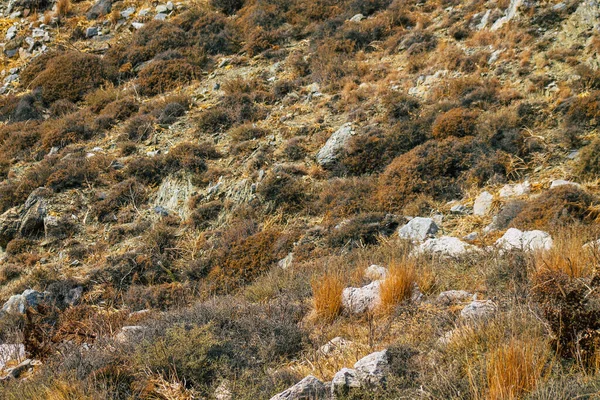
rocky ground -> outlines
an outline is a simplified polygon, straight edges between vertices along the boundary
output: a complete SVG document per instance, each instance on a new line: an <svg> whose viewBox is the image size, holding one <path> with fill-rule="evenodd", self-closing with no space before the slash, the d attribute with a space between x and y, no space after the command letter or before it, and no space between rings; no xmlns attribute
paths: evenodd
<svg viewBox="0 0 600 400"><path fill-rule="evenodd" d="M339 1L217 0L190 2L16 0L0 5L2 84L0 92L0 224L0 397L8 399L193 399L412 399L551 399L596 398L600 390L600 296L597 292L600 142L596 132L600 118L600 6L594 1L415 1L397 0Z"/></svg>

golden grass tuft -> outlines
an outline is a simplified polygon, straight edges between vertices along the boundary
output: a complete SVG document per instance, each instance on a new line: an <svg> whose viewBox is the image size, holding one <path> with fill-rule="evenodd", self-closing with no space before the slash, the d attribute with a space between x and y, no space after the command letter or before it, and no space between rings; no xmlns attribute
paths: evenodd
<svg viewBox="0 0 600 400"><path fill-rule="evenodd" d="M338 275L329 273L319 279L314 279L311 284L313 292L314 306L317 318L325 322L331 322L338 316L341 311L342 305L342 293L344 286L341 279Z"/></svg>
<svg viewBox="0 0 600 400"><path fill-rule="evenodd" d="M586 245L588 241L580 229L574 228L565 230L554 235L553 246L549 251L536 253L534 261L536 273L541 273L549 271L566 273L570 278L579 278L592 276L596 271L596 267L600 259L598 246Z"/></svg>
<svg viewBox="0 0 600 400"><path fill-rule="evenodd" d="M486 370L488 389L487 399L492 400L510 400L523 398L523 395L533 390L543 378L542 374L546 363L545 357L539 352L539 346L533 343L520 340L513 338L507 343L486 355Z"/></svg>
<svg viewBox="0 0 600 400"><path fill-rule="evenodd" d="M72 5L71 0L58 0L56 4L56 12L57 16L62 17L63 17L67 16L70 12L72 8Z"/></svg>
<svg viewBox="0 0 600 400"><path fill-rule="evenodd" d="M387 313L393 312L397 305L411 297L415 283L417 279L416 266L416 260L406 258L399 262L394 261L390 264L387 278L381 283L381 296L380 311Z"/></svg>

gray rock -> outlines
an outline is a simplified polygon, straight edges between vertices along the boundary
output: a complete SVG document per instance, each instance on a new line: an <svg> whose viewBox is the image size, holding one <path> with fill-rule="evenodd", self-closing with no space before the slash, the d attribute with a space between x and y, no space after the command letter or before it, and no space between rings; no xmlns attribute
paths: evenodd
<svg viewBox="0 0 600 400"><path fill-rule="evenodd" d="M112 0L99 0L87 11L86 16L88 20L93 20L97 19L101 16L106 16L111 12L112 8Z"/></svg>
<svg viewBox="0 0 600 400"><path fill-rule="evenodd" d="M121 17L127 19L132 15L135 13L136 9L135 7L128 7L128 8L120 12Z"/></svg>
<svg viewBox="0 0 600 400"><path fill-rule="evenodd" d="M400 238L413 240L418 241L422 241L428 238L433 236L439 229L433 219L429 218L416 217L411 220L398 231Z"/></svg>
<svg viewBox="0 0 600 400"><path fill-rule="evenodd" d="M349 287L344 289L342 293L342 307L348 312L352 314L361 314L365 312L374 310L379 304L381 299L380 297L381 281L376 281L359 288Z"/></svg>
<svg viewBox="0 0 600 400"><path fill-rule="evenodd" d="M437 303L448 306L449 305L461 303L472 298L473 296L472 294L466 291L462 290L449 290L439 294L436 300Z"/></svg>
<svg viewBox="0 0 600 400"><path fill-rule="evenodd" d="M166 20L167 14L161 13L159 13L155 15L153 19L155 20L162 21Z"/></svg>
<svg viewBox="0 0 600 400"><path fill-rule="evenodd" d="M450 212L453 214L465 215L468 214L469 210L467 207L461 204L460 204L453 206L450 210Z"/></svg>
<svg viewBox="0 0 600 400"><path fill-rule="evenodd" d="M168 9L166 5L161 4L156 6L155 11L160 14L161 13L167 13L168 11Z"/></svg>
<svg viewBox="0 0 600 400"><path fill-rule="evenodd" d="M286 269L287 269L291 266L293 261L294 255L291 251L286 257L278 261L278 267L285 270Z"/></svg>
<svg viewBox="0 0 600 400"><path fill-rule="evenodd" d="M489 211L492 205L493 199L493 195L487 191L483 191L476 199L473 208L473 214L479 216L485 216Z"/></svg>
<svg viewBox="0 0 600 400"><path fill-rule="evenodd" d="M7 32L5 38L6 41L9 41L15 38L17 34L18 30L18 27L14 25L7 30Z"/></svg>
<svg viewBox="0 0 600 400"><path fill-rule="evenodd" d="M363 14L357 14L353 16L349 21L354 22L359 22L366 18L365 17Z"/></svg>
<svg viewBox="0 0 600 400"><path fill-rule="evenodd" d="M368 280L375 281L385 279L388 273L388 269L382 266L373 264L374 265L371 265L366 269L364 274L365 278L370 279Z"/></svg>
<svg viewBox="0 0 600 400"><path fill-rule="evenodd" d="M325 355L330 354L336 352L341 352L351 344L351 342L340 337L335 337L325 344L318 349Z"/></svg>
<svg viewBox="0 0 600 400"><path fill-rule="evenodd" d="M389 372L389 367L387 350L372 353L362 358L353 365L357 373L357 377L363 386L374 386L380 384L385 380L386 376Z"/></svg>
<svg viewBox="0 0 600 400"><path fill-rule="evenodd" d="M32 32L32 38L42 38L46 36L47 34L47 32L43 29L39 28L35 28Z"/></svg>
<svg viewBox="0 0 600 400"><path fill-rule="evenodd" d="M419 246L416 251L420 253L430 253L442 256L459 256L478 249L474 246L466 243L455 237L443 236L441 238L429 239Z"/></svg>
<svg viewBox="0 0 600 400"><path fill-rule="evenodd" d="M97 36L99 32L98 29L98 27L88 27L85 34L86 36L86 38L91 38Z"/></svg>
<svg viewBox="0 0 600 400"><path fill-rule="evenodd" d="M23 209L21 221L19 227L19 232L22 236L27 237L37 236L44 231L44 219L46 215L46 205L45 196L48 190L44 188L37 188L29 196L26 201Z"/></svg>
<svg viewBox="0 0 600 400"><path fill-rule="evenodd" d="M145 8L141 10L140 11L138 14L140 17L144 17L148 15L151 11L151 9L149 8Z"/></svg>
<svg viewBox="0 0 600 400"><path fill-rule="evenodd" d="M516 16L518 8L522 5L524 0L511 0L510 4L506 11L504 16L495 21L490 30L495 31L499 29L514 18Z"/></svg>
<svg viewBox="0 0 600 400"><path fill-rule="evenodd" d="M18 208L15 207L8 210L0 216L0 247L5 248L8 243L15 237L18 232L19 227L20 223L20 213Z"/></svg>
<svg viewBox="0 0 600 400"><path fill-rule="evenodd" d="M4 79L4 83L7 84L9 84L15 82L19 80L19 75L15 74L10 74Z"/></svg>
<svg viewBox="0 0 600 400"><path fill-rule="evenodd" d="M528 180L524 182L517 184L508 184L501 188L498 195L502 198L506 198L522 196L530 193L531 189L531 185Z"/></svg>
<svg viewBox="0 0 600 400"><path fill-rule="evenodd" d="M214 394L215 400L231 400L234 398L233 397L230 386L231 386L230 382L227 380L223 380L215 390Z"/></svg>
<svg viewBox="0 0 600 400"><path fill-rule="evenodd" d="M479 235L477 232L472 232L463 237L463 239L469 242L471 242L477 239Z"/></svg>
<svg viewBox="0 0 600 400"><path fill-rule="evenodd" d="M326 399L328 396L328 390L324 383L310 374L295 385L280 393L272 397L270 400L317 400Z"/></svg>
<svg viewBox="0 0 600 400"><path fill-rule="evenodd" d="M130 341L136 340L142 337L146 329L142 326L136 326L123 326L120 332L115 336L115 340L121 343L132 342Z"/></svg>
<svg viewBox="0 0 600 400"><path fill-rule="evenodd" d="M316 159L318 164L325 168L330 168L335 165L341 152L344 148L351 137L354 133L354 131L351 123L346 123L335 132L331 136L317 154Z"/></svg>
<svg viewBox="0 0 600 400"><path fill-rule="evenodd" d="M578 187L581 187L581 185L575 182L564 180L553 180L551 183L550 189L553 189L561 186L570 185Z"/></svg>
<svg viewBox="0 0 600 400"><path fill-rule="evenodd" d="M174 8L174 4L170 1L168 1L166 5L168 11L172 11Z"/></svg>
<svg viewBox="0 0 600 400"><path fill-rule="evenodd" d="M46 240L57 239L62 239L66 238L67 230L62 221L58 218L54 216L45 216L44 219L44 231Z"/></svg>
<svg viewBox="0 0 600 400"><path fill-rule="evenodd" d="M528 231L524 231L514 228L509 228L501 238L496 241L495 245L501 249L509 251L512 250L534 251L541 250L548 250L552 247L553 241L550 235L546 232L538 230Z"/></svg>
<svg viewBox="0 0 600 400"><path fill-rule="evenodd" d="M131 24L133 28L137 30L141 29L144 25L143 23L134 22Z"/></svg>
<svg viewBox="0 0 600 400"><path fill-rule="evenodd" d="M81 299L83 292L83 287L79 286L69 290L68 294L65 297L65 303L68 305L73 306L77 304L78 304Z"/></svg>
<svg viewBox="0 0 600 400"><path fill-rule="evenodd" d="M31 307L35 307L43 301L45 295L35 290L27 289L21 294L11 296L7 302L2 306L2 311L11 314L24 314L27 308Z"/></svg>
<svg viewBox="0 0 600 400"><path fill-rule="evenodd" d="M346 396L354 389L359 389L362 385L360 380L358 376L358 372L354 369L347 368L343 368L335 374L331 383L331 394L333 398L337 398L339 396Z"/></svg>
<svg viewBox="0 0 600 400"><path fill-rule="evenodd" d="M0 344L0 370L3 370L8 362L13 361L13 360L19 362L26 358L24 344Z"/></svg>
<svg viewBox="0 0 600 400"><path fill-rule="evenodd" d="M474 320L479 320L486 319L492 316L496 313L497 309L496 305L490 300L484 301L475 300L461 310L461 317L465 319Z"/></svg>

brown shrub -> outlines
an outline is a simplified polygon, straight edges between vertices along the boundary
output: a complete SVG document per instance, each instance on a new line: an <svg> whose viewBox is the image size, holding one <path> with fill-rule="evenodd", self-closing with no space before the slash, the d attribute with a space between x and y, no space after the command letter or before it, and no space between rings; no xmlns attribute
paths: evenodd
<svg viewBox="0 0 600 400"><path fill-rule="evenodd" d="M243 7L245 2L244 0L211 0L210 3L213 7L226 14L231 15Z"/></svg>
<svg viewBox="0 0 600 400"><path fill-rule="evenodd" d="M94 212L100 222L107 222L116 220L116 213L123 207L129 205L136 207L141 206L145 201L147 197L146 190L144 186L134 179L129 179L113 186L111 190L106 196L106 197L94 206Z"/></svg>
<svg viewBox="0 0 600 400"><path fill-rule="evenodd" d="M100 57L78 52L66 52L57 55L48 61L44 69L31 82L32 88L41 87L43 101L50 104L57 100L66 99L75 102L80 101L87 92L99 86L106 81L110 81L114 79L115 74L103 61Z"/></svg>
<svg viewBox="0 0 600 400"><path fill-rule="evenodd" d="M248 283L267 271L272 264L282 257L282 253L277 251L277 244L280 233L273 230L265 230L257 233L248 237L242 237L227 244L227 248L223 249L224 254L217 259L214 267L209 274L209 278L214 282L220 290L229 291Z"/></svg>
<svg viewBox="0 0 600 400"><path fill-rule="evenodd" d="M569 99L567 103L568 107L565 118L567 123L574 126L585 127L585 126L596 127L600 124L600 91L594 91L586 96L580 96ZM564 105L558 106L563 107Z"/></svg>
<svg viewBox="0 0 600 400"><path fill-rule="evenodd" d="M596 216L591 207L597 203L597 198L584 190L572 185L564 185L545 192L539 196L529 201L512 222L511 226L521 229L539 229L546 230L574 223L589 223L594 221Z"/></svg>
<svg viewBox="0 0 600 400"><path fill-rule="evenodd" d="M77 106L72 102L63 98L62 100L58 100L53 103L49 109L50 115L54 118L59 118L67 115L77 111Z"/></svg>
<svg viewBox="0 0 600 400"><path fill-rule="evenodd" d="M258 187L257 192L265 202L271 203L271 206L275 209L280 208L285 211L297 211L303 207L308 197L306 190L305 185L296 178L284 172L272 173L268 174Z"/></svg>
<svg viewBox="0 0 600 400"><path fill-rule="evenodd" d="M167 173L165 169L165 160L163 156L145 156L143 157L137 158L129 162L125 170L127 176L134 178L147 185L155 185L159 184Z"/></svg>
<svg viewBox="0 0 600 400"><path fill-rule="evenodd" d="M49 150L53 147L63 148L69 144L76 143L83 140L89 140L99 132L94 124L94 116L87 110L83 110L78 112L68 115L62 119L54 121L45 125L45 129L42 134L41 145L44 150Z"/></svg>
<svg viewBox="0 0 600 400"><path fill-rule="evenodd" d="M342 307L342 292L344 288L344 285L340 277L334 274L325 274L327 275L312 280L311 285L313 293L313 301L316 317L320 320L327 323L332 321L340 314Z"/></svg>
<svg viewBox="0 0 600 400"><path fill-rule="evenodd" d="M232 139L237 142L244 141L261 138L268 134L268 130L254 126L255 125L245 124L247 125L242 125L233 129L229 134Z"/></svg>
<svg viewBox="0 0 600 400"><path fill-rule="evenodd" d="M581 151L574 170L575 174L582 179L596 179L600 173L600 138L594 138L590 144L584 147Z"/></svg>
<svg viewBox="0 0 600 400"><path fill-rule="evenodd" d="M328 244L332 247L340 248L343 247L347 248L362 247L366 245L373 245L379 243L380 238L392 235L398 226L398 223L393 215L380 213L363 213L351 219L344 220L333 226L327 238Z"/></svg>
<svg viewBox="0 0 600 400"><path fill-rule="evenodd" d="M164 61L155 61L146 66L140 71L137 83L139 87L140 94L149 96L153 96L174 89L179 86L186 84L195 79L197 73L196 68L186 62L179 60L166 60Z"/></svg>
<svg viewBox="0 0 600 400"><path fill-rule="evenodd" d="M233 121L232 121L230 116L226 109L222 107L217 107L204 111L199 117L197 121L198 128L203 132L216 133L225 130L232 125Z"/></svg>
<svg viewBox="0 0 600 400"><path fill-rule="evenodd" d="M192 143L181 143L170 149L165 158L165 167L168 172L174 172L182 169L193 174L199 174L207 170L205 160L207 157L207 149L203 148L201 145Z"/></svg>
<svg viewBox="0 0 600 400"><path fill-rule="evenodd" d="M152 137L155 131L155 118L150 115L137 115L129 120L125 128L125 132L127 133L129 140L136 142L146 140Z"/></svg>
<svg viewBox="0 0 600 400"><path fill-rule="evenodd" d="M363 212L373 211L373 205L371 200L372 194L375 189L375 184L371 178L335 178L324 183L319 194L317 207L319 212L323 212L326 219L336 219L343 218Z"/></svg>
<svg viewBox="0 0 600 400"><path fill-rule="evenodd" d="M600 282L599 276L574 278L570 278L568 274L560 271L545 270L534 275L532 285L532 297L538 304L553 334L551 338L553 347L563 357L577 361L582 367L592 369L597 367L598 357L598 351L600 351L600 298L598 294L598 289Z"/></svg>
<svg viewBox="0 0 600 400"><path fill-rule="evenodd" d="M377 197L381 206L388 210L398 210L419 194L424 194L437 199L451 199L460 197L463 174L474 166L477 160L481 158L482 152L472 138L457 138L451 137L441 141L431 140L396 158L380 176Z"/></svg>
<svg viewBox="0 0 600 400"><path fill-rule="evenodd" d="M104 126L110 127L119 121L123 121L128 118L139 110L139 104L136 99L130 96L128 96L123 98L112 101L102 108L96 122L102 120L106 121Z"/></svg>
<svg viewBox="0 0 600 400"><path fill-rule="evenodd" d="M99 172L97 166L93 164L88 157L80 157L69 155L70 157L63 158L53 167L51 173L46 181L46 185L57 192L67 189L79 187L92 184L98 176Z"/></svg>
<svg viewBox="0 0 600 400"><path fill-rule="evenodd" d="M206 229L209 225L209 223L218 217L223 208L223 205L221 201L213 201L208 203L199 205L190 215L189 219L191 224L197 229Z"/></svg>
<svg viewBox="0 0 600 400"><path fill-rule="evenodd" d="M456 108L438 116L435 121L432 128L432 134L435 139L443 139L452 136L458 137L471 136L475 135L476 131L476 127L477 113L468 110L463 108Z"/></svg>

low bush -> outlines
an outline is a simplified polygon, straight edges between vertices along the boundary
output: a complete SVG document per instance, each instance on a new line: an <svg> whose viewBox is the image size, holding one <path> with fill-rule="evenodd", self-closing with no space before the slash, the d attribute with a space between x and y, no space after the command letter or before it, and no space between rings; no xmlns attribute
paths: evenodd
<svg viewBox="0 0 600 400"><path fill-rule="evenodd" d="M151 138L155 131L155 118L150 115L136 115L128 121L125 127L125 131L130 141L137 142L142 141Z"/></svg>
<svg viewBox="0 0 600 400"><path fill-rule="evenodd" d="M593 141L582 149L578 158L574 171L575 174L583 179L596 179L600 174L600 138L594 138Z"/></svg>
<svg viewBox="0 0 600 400"><path fill-rule="evenodd" d="M267 175L258 187L257 192L264 202L268 202L273 209L281 209L288 212L298 211L303 208L308 198L308 196L305 185L299 179L284 172L274 172Z"/></svg>
<svg viewBox="0 0 600 400"><path fill-rule="evenodd" d="M83 110L70 114L59 120L51 121L50 124L44 125L44 129L42 133L41 146L44 150L49 151L52 147L63 148L70 144L90 139L99 133L98 128L94 123L94 115L87 110Z"/></svg>
<svg viewBox="0 0 600 400"><path fill-rule="evenodd" d="M595 221L596 214L591 207L597 203L597 198L584 190L572 185L564 185L545 192L539 196L529 201L511 223L511 226L521 229L536 229L549 230L575 223L590 223Z"/></svg>
<svg viewBox="0 0 600 400"><path fill-rule="evenodd" d="M108 66L104 62L100 57L80 52L65 52L57 55L48 60L44 68L31 82L30 87L35 88L40 87L42 91L42 98L46 104L51 104L55 101L65 99L75 102L81 100L86 93L107 81L112 81L115 77L115 72Z"/></svg>
<svg viewBox="0 0 600 400"><path fill-rule="evenodd" d="M195 79L197 72L193 66L186 62L179 60L168 60L166 61L155 61L144 67L140 72L137 82L140 94L148 96L152 96L163 93L190 82Z"/></svg>
<svg viewBox="0 0 600 400"><path fill-rule="evenodd" d="M242 125L231 130L229 134L232 139L237 142L244 141L261 138L268 134L268 130L251 125Z"/></svg>
<svg viewBox="0 0 600 400"><path fill-rule="evenodd" d="M476 127L477 113L468 110L463 108L456 108L438 116L435 121L432 128L432 134L435 139L443 139L452 136L457 137L472 136L476 134Z"/></svg>
<svg viewBox="0 0 600 400"><path fill-rule="evenodd" d="M386 278L381 284L381 297L380 310L384 313L393 313L398 305L411 298L416 283L417 275L417 271L414 259L404 259L400 262L390 264Z"/></svg>
<svg viewBox="0 0 600 400"><path fill-rule="evenodd" d="M220 11L228 15L232 15L233 14L244 6L245 0L211 0L211 5Z"/></svg>
<svg viewBox="0 0 600 400"><path fill-rule="evenodd" d="M170 149L165 158L165 172L173 172L181 170L184 170L193 174L199 174L203 172L207 169L205 161L207 157L206 149L201 146L201 145L189 143L181 143Z"/></svg>
<svg viewBox="0 0 600 400"><path fill-rule="evenodd" d="M332 227L328 239L328 244L333 247L345 247L347 248L360 247L367 245L373 245L379 243L380 237L384 237L392 235L399 224L392 215L380 213L364 213L348 220L345 220Z"/></svg>
<svg viewBox="0 0 600 400"><path fill-rule="evenodd" d="M450 137L441 141L433 140L427 142L396 158L379 177L379 188L376 195L381 206L388 210L399 210L410 201L415 199L420 193L438 199L450 200L460 197L464 174L471 169L484 154L484 150L470 137L460 138Z"/></svg>
<svg viewBox="0 0 600 400"><path fill-rule="evenodd" d="M215 220L223 209L223 205L221 201L213 201L208 203L199 205L198 207L194 209L190 215L189 219L192 225L197 229L206 229L211 221Z"/></svg>
<svg viewBox="0 0 600 400"><path fill-rule="evenodd" d="M113 186L105 198L98 202L94 207L94 212L100 222L108 222L116 220L116 214L122 207L130 205L137 207L141 206L146 201L146 189L140 182L135 179L129 179Z"/></svg>

